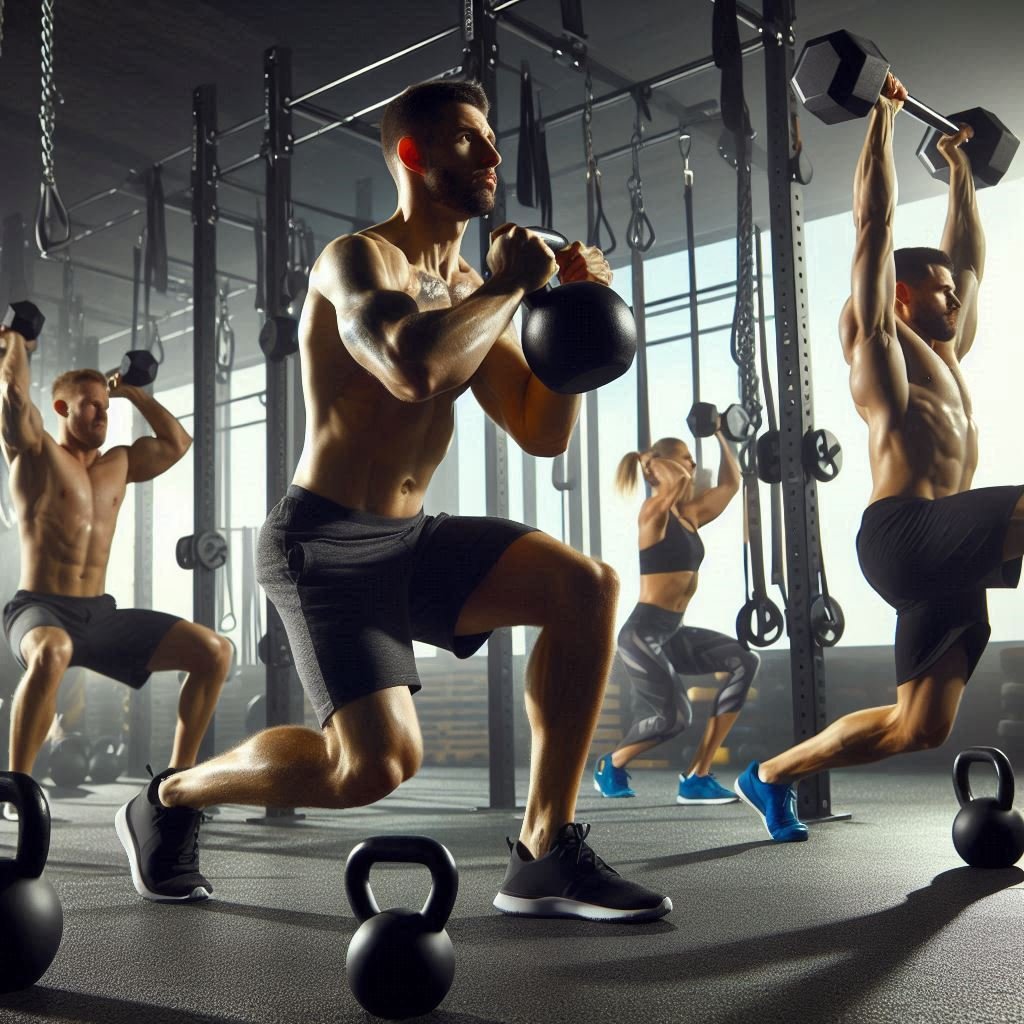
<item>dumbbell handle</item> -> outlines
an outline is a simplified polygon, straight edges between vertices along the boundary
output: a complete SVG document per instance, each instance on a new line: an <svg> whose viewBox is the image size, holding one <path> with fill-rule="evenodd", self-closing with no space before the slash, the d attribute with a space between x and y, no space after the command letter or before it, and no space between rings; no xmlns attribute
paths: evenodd
<svg viewBox="0 0 1024 1024"><path fill-rule="evenodd" d="M959 130L959 126L912 96L908 95L903 104L903 109L912 116L929 126L934 128L946 135L955 135Z"/></svg>

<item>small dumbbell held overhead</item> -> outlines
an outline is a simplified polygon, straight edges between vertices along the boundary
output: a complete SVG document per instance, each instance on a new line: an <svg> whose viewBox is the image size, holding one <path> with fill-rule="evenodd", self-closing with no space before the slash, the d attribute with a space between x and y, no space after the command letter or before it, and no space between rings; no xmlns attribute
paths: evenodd
<svg viewBox="0 0 1024 1024"><path fill-rule="evenodd" d="M129 350L123 357L118 367L107 372L106 376L112 389L122 385L145 387L153 383L157 376L159 364L152 352L144 349Z"/></svg>
<svg viewBox="0 0 1024 1024"><path fill-rule="evenodd" d="M36 305L26 300L21 300L9 304L0 323L3 327L18 332L29 342L38 339L46 319Z"/></svg>
<svg viewBox="0 0 1024 1024"><path fill-rule="evenodd" d="M874 42L844 30L838 30L809 40L800 55L792 80L794 89L808 111L828 125L866 116L879 98L891 66ZM976 107L946 117L909 94L903 102L903 110L931 127L918 149L918 155L934 177L948 180L948 165L935 146L940 135L956 135L962 122L970 125L974 133L966 149L977 188L994 185L1006 174L1020 142L991 111Z"/></svg>
<svg viewBox="0 0 1024 1024"><path fill-rule="evenodd" d="M727 407L723 413L719 413L717 406L708 402L698 401L692 407L685 421L695 437L711 437L720 429L729 440L739 443L749 440L753 433L753 429L750 418L743 406L738 403L734 403Z"/></svg>

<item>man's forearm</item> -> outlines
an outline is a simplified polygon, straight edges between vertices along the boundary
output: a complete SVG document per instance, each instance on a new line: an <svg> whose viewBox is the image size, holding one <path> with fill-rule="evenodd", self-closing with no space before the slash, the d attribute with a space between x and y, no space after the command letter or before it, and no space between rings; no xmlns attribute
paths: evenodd
<svg viewBox="0 0 1024 1024"><path fill-rule="evenodd" d="M399 364L409 368L413 375L419 370L427 376L420 389L429 395L439 394L465 384L477 370L495 342L508 326L523 297L523 291L492 279L461 303L451 308L429 311L409 317L396 339L396 351Z"/></svg>
<svg viewBox="0 0 1024 1024"><path fill-rule="evenodd" d="M581 405L581 396L557 393L550 390L531 374L529 378L524 399L527 416L527 432L529 437L535 440L537 448L557 454L564 450L570 439L578 417Z"/></svg>
<svg viewBox="0 0 1024 1024"><path fill-rule="evenodd" d="M4 350L3 358L0 364L0 381L5 385L9 384L16 384L26 398L29 396L30 382L29 358L23 337L15 331L4 331L0 336L0 349Z"/></svg>
<svg viewBox="0 0 1024 1024"><path fill-rule="evenodd" d="M969 166L959 165L950 168L949 195L946 220L940 248L951 257L957 274L963 270L972 270L980 277L985 255L985 238L978 211L974 182Z"/></svg>
<svg viewBox="0 0 1024 1024"><path fill-rule="evenodd" d="M892 224L897 202L897 185L892 146L895 112L892 108L875 106L869 115L868 133L855 171L853 214L858 228L868 221Z"/></svg>
<svg viewBox="0 0 1024 1024"><path fill-rule="evenodd" d="M140 389L132 398L133 403L140 413L150 426L158 439L172 443L183 450L187 450L191 444L192 438L173 415L152 396Z"/></svg>

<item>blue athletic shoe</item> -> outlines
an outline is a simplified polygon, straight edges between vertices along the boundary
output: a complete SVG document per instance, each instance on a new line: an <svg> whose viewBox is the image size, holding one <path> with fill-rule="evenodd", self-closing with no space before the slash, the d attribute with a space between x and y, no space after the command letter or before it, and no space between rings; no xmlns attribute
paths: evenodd
<svg viewBox="0 0 1024 1024"><path fill-rule="evenodd" d="M772 840L779 843L807 841L809 828L796 816L796 793L792 786L762 782L758 777L759 762L752 762L736 781L733 787L738 796L760 816Z"/></svg>
<svg viewBox="0 0 1024 1024"><path fill-rule="evenodd" d="M612 762L612 755L608 754L599 758L596 764L593 778L594 788L606 798L620 798L635 797L635 793L629 785L630 774L624 769L615 767Z"/></svg>
<svg viewBox="0 0 1024 1024"><path fill-rule="evenodd" d="M700 776L695 774L688 777L680 774L678 792L676 800L677 804L710 805L726 804L736 802L738 798L735 793L719 784L713 772L705 776Z"/></svg>

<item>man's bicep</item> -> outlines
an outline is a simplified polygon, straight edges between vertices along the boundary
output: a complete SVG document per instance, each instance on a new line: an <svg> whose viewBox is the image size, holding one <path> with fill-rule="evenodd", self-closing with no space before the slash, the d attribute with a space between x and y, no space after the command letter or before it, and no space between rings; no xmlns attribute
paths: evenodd
<svg viewBox="0 0 1024 1024"><path fill-rule="evenodd" d="M378 248L372 241L356 234L331 244L317 262L311 283L335 308L339 336L351 356L399 398L408 398L409 383L400 372L397 341L399 332L408 319L420 312L414 299L406 292L396 289Z"/></svg>
<svg viewBox="0 0 1024 1024"><path fill-rule="evenodd" d="M977 329L977 312L979 285L979 278L972 270L964 270L957 274L955 281L956 292L961 305L957 327L957 336L955 340L955 351L958 359L962 359L972 347Z"/></svg>

